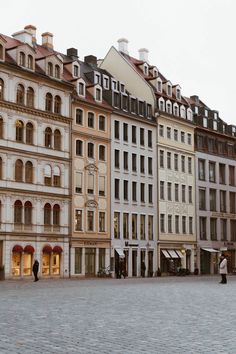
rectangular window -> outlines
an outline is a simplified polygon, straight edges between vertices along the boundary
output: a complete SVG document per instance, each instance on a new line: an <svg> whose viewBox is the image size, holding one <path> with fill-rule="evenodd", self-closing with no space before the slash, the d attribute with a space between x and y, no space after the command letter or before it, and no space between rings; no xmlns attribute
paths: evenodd
<svg viewBox="0 0 236 354"><path fill-rule="evenodd" d="M115 199L119 199L119 184L120 180L119 179L115 179Z"/></svg>
<svg viewBox="0 0 236 354"><path fill-rule="evenodd" d="M220 219L221 229L221 240L223 241L227 241L227 219Z"/></svg>
<svg viewBox="0 0 236 354"><path fill-rule="evenodd" d="M160 199L163 200L165 199L164 188L164 181L160 181Z"/></svg>
<svg viewBox="0 0 236 354"><path fill-rule="evenodd" d="M128 142L128 124L127 123L123 123L123 140L126 142Z"/></svg>
<svg viewBox="0 0 236 354"><path fill-rule="evenodd" d="M137 131L136 126L132 126L132 143L136 144L137 142Z"/></svg>
<svg viewBox="0 0 236 354"><path fill-rule="evenodd" d="M81 274L82 272L82 248L76 247L75 250L75 274Z"/></svg>
<svg viewBox="0 0 236 354"><path fill-rule="evenodd" d="M177 141L178 141L178 130L176 129L174 129L174 140Z"/></svg>
<svg viewBox="0 0 236 354"><path fill-rule="evenodd" d="M129 237L129 214L127 213L123 213L123 237L124 239L128 239Z"/></svg>
<svg viewBox="0 0 236 354"><path fill-rule="evenodd" d="M115 139L120 139L119 125L119 121L115 121L114 124L114 135Z"/></svg>
<svg viewBox="0 0 236 354"><path fill-rule="evenodd" d="M94 231L94 211L88 211L87 214L87 230L90 231Z"/></svg>
<svg viewBox="0 0 236 354"><path fill-rule="evenodd" d="M150 215L148 217L148 238L149 240L153 240L153 217L154 216Z"/></svg>
<svg viewBox="0 0 236 354"><path fill-rule="evenodd" d="M221 184L225 184L225 179L226 181L225 176L225 164L221 164L220 162L219 167L219 183Z"/></svg>
<svg viewBox="0 0 236 354"><path fill-rule="evenodd" d="M209 162L209 181L212 182L216 182L216 164L213 162Z"/></svg>
<svg viewBox="0 0 236 354"><path fill-rule="evenodd" d="M163 125L159 125L159 136L164 137L164 126Z"/></svg>
<svg viewBox="0 0 236 354"><path fill-rule="evenodd" d="M189 186L188 189L188 200L191 205L193 203L192 192L192 186Z"/></svg>
<svg viewBox="0 0 236 354"><path fill-rule="evenodd" d="M151 148L152 148L152 131L150 130L148 130L148 147Z"/></svg>
<svg viewBox="0 0 236 354"><path fill-rule="evenodd" d="M199 180L205 180L205 160L203 160L199 159L198 162L198 176Z"/></svg>
<svg viewBox="0 0 236 354"><path fill-rule="evenodd" d="M82 178L83 174L80 172L76 172L76 177L75 175L76 179L75 177L76 181L74 182L76 183L75 190L76 193L82 193Z"/></svg>
<svg viewBox="0 0 236 354"><path fill-rule="evenodd" d="M210 218L210 232L211 240L217 240L217 219L215 218Z"/></svg>
<svg viewBox="0 0 236 354"><path fill-rule="evenodd" d="M82 210L75 210L75 231L82 231Z"/></svg>
<svg viewBox="0 0 236 354"><path fill-rule="evenodd" d="M170 202L172 199L172 185L169 181L167 184L167 197Z"/></svg>
<svg viewBox="0 0 236 354"><path fill-rule="evenodd" d="M170 169L171 169L171 152L167 152L167 168Z"/></svg>
<svg viewBox="0 0 236 354"><path fill-rule="evenodd" d="M230 205L230 213L235 214L236 212L236 194L235 192L231 192L229 193Z"/></svg>
<svg viewBox="0 0 236 354"><path fill-rule="evenodd" d="M175 183L175 201L178 202L179 200L179 185Z"/></svg>
<svg viewBox="0 0 236 354"><path fill-rule="evenodd" d="M206 193L205 189L201 188L199 188L199 209L202 210L206 210Z"/></svg>
<svg viewBox="0 0 236 354"><path fill-rule="evenodd" d="M144 146L144 129L142 128L140 128L140 145L143 146Z"/></svg>
<svg viewBox="0 0 236 354"><path fill-rule="evenodd" d="M114 150L114 156L115 154L114 158L115 162L114 160L115 164L115 168L120 168L120 150Z"/></svg>
<svg viewBox="0 0 236 354"><path fill-rule="evenodd" d="M132 182L132 201L136 202L137 200L137 182Z"/></svg>
<svg viewBox="0 0 236 354"><path fill-rule="evenodd" d="M137 155L136 154L132 154L132 171L135 172L137 171Z"/></svg>
<svg viewBox="0 0 236 354"><path fill-rule="evenodd" d="M136 113L137 108L136 99L132 98L131 99L131 113Z"/></svg>
<svg viewBox="0 0 236 354"><path fill-rule="evenodd" d="M181 155L181 171L184 172L185 172L185 156L183 155Z"/></svg>
<svg viewBox="0 0 236 354"><path fill-rule="evenodd" d="M116 239L120 239L120 213L118 212L114 212L114 238Z"/></svg>
<svg viewBox="0 0 236 354"><path fill-rule="evenodd" d="M148 199L149 203L153 203L153 187L150 183L148 186Z"/></svg>
<svg viewBox="0 0 236 354"><path fill-rule="evenodd" d="M161 233L165 233L165 214L160 214L160 229Z"/></svg>
<svg viewBox="0 0 236 354"><path fill-rule="evenodd" d="M140 173L145 173L145 157L142 155L140 155Z"/></svg>
<svg viewBox="0 0 236 354"><path fill-rule="evenodd" d="M209 197L210 207L210 211L216 211L216 189L210 189L209 192Z"/></svg>
<svg viewBox="0 0 236 354"><path fill-rule="evenodd" d="M105 131L105 119L106 121L105 117L100 115L99 118L99 130L104 131Z"/></svg>
<svg viewBox="0 0 236 354"><path fill-rule="evenodd" d="M162 150L161 149L159 153L160 167L164 168L164 151Z"/></svg>
<svg viewBox="0 0 236 354"><path fill-rule="evenodd" d="M185 234L186 234L186 216L182 216L182 233Z"/></svg>
<svg viewBox="0 0 236 354"><path fill-rule="evenodd" d="M185 203L186 201L186 186L184 185L182 185L182 202Z"/></svg>
<svg viewBox="0 0 236 354"><path fill-rule="evenodd" d="M189 132L187 135L187 140L189 145L193 144L192 143L192 136Z"/></svg>
<svg viewBox="0 0 236 354"><path fill-rule="evenodd" d="M168 233L172 233L172 215L168 215Z"/></svg>
<svg viewBox="0 0 236 354"><path fill-rule="evenodd" d="M123 166L124 170L126 170L127 172L128 168L128 152L124 151L123 154Z"/></svg>
<svg viewBox="0 0 236 354"><path fill-rule="evenodd" d="M230 225L231 233L230 231L231 237L231 241L236 241L236 220L230 220Z"/></svg>
<svg viewBox="0 0 236 354"><path fill-rule="evenodd" d="M76 124L83 125L83 111L80 109L76 109Z"/></svg>
<svg viewBox="0 0 236 354"><path fill-rule="evenodd" d="M99 232L105 232L106 228L105 225L105 212L99 212Z"/></svg>
<svg viewBox="0 0 236 354"><path fill-rule="evenodd" d="M180 230L179 232L179 215L175 215L175 230L176 234L179 234Z"/></svg>
<svg viewBox="0 0 236 354"><path fill-rule="evenodd" d="M153 174L152 163L152 158L150 157L148 157L148 174L151 175Z"/></svg>
<svg viewBox="0 0 236 354"><path fill-rule="evenodd" d="M191 174L192 174L192 158L190 157L188 157L188 173Z"/></svg>
<svg viewBox="0 0 236 354"><path fill-rule="evenodd" d="M136 214L132 214L132 239L137 239L137 216Z"/></svg>
<svg viewBox="0 0 236 354"><path fill-rule="evenodd" d="M171 139L171 128L169 127L167 127L167 138L170 139Z"/></svg>
<svg viewBox="0 0 236 354"><path fill-rule="evenodd" d="M129 181L125 180L123 182L123 197L125 201L128 201L129 197L128 199L128 182Z"/></svg>
<svg viewBox="0 0 236 354"><path fill-rule="evenodd" d="M87 193L90 194L94 194L94 175L90 175L90 173L87 177L87 184L88 182L87 189Z"/></svg>
<svg viewBox="0 0 236 354"><path fill-rule="evenodd" d="M99 196L105 196L105 176L99 176Z"/></svg>
<svg viewBox="0 0 236 354"><path fill-rule="evenodd" d="M193 217L189 217L189 234L193 234Z"/></svg>
<svg viewBox="0 0 236 354"><path fill-rule="evenodd" d="M174 167L175 171L178 171L178 154L174 154Z"/></svg>
<svg viewBox="0 0 236 354"><path fill-rule="evenodd" d="M145 185L146 184L142 183L140 185L140 199L142 203L145 203Z"/></svg>
<svg viewBox="0 0 236 354"><path fill-rule="evenodd" d="M146 237L145 232L145 215L140 215L140 238L141 240L145 240Z"/></svg>
<svg viewBox="0 0 236 354"><path fill-rule="evenodd" d="M206 240L206 217L201 217L199 218L200 232L200 240Z"/></svg>
<svg viewBox="0 0 236 354"><path fill-rule="evenodd" d="M235 186L235 166L229 166L229 185L234 186Z"/></svg>
<svg viewBox="0 0 236 354"><path fill-rule="evenodd" d="M226 191L220 190L220 211L222 212L226 212Z"/></svg>
<svg viewBox="0 0 236 354"><path fill-rule="evenodd" d="M88 127L93 128L94 128L94 113L90 112L88 112Z"/></svg>
<svg viewBox="0 0 236 354"><path fill-rule="evenodd" d="M184 143L185 143L185 132L181 131L181 142Z"/></svg>

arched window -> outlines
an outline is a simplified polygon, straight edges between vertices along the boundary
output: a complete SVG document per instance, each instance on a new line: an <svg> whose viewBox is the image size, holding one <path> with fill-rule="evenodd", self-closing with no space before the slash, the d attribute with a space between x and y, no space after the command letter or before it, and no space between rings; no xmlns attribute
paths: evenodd
<svg viewBox="0 0 236 354"><path fill-rule="evenodd" d="M32 55L28 55L28 67L29 69L33 69L33 59Z"/></svg>
<svg viewBox="0 0 236 354"><path fill-rule="evenodd" d="M55 76L56 78L60 78L60 66L59 65L55 65Z"/></svg>
<svg viewBox="0 0 236 354"><path fill-rule="evenodd" d="M60 114L61 112L61 100L60 96L55 96L54 103L54 113Z"/></svg>
<svg viewBox="0 0 236 354"><path fill-rule="evenodd" d="M4 59L3 58L3 47L0 43L0 60Z"/></svg>
<svg viewBox="0 0 236 354"><path fill-rule="evenodd" d="M2 117L0 115L0 139L3 139L3 124L4 122Z"/></svg>
<svg viewBox="0 0 236 354"><path fill-rule="evenodd" d="M79 140L76 140L76 155L79 156L83 156L83 141Z"/></svg>
<svg viewBox="0 0 236 354"><path fill-rule="evenodd" d="M34 129L33 128L33 124L29 122L26 125L26 143L29 144L33 144L33 133Z"/></svg>
<svg viewBox="0 0 236 354"><path fill-rule="evenodd" d="M27 103L25 104L29 107L34 107L34 92L33 88L29 87L28 87L27 91L26 100Z"/></svg>
<svg viewBox="0 0 236 354"><path fill-rule="evenodd" d="M99 147L99 160L104 161L105 161L105 146L101 145Z"/></svg>
<svg viewBox="0 0 236 354"><path fill-rule="evenodd" d="M0 80L0 99L3 100L4 98L4 82L1 78Z"/></svg>
<svg viewBox="0 0 236 354"><path fill-rule="evenodd" d="M24 66L25 68L25 53L21 52L20 52L20 66Z"/></svg>
<svg viewBox="0 0 236 354"><path fill-rule="evenodd" d="M60 224L60 206L57 204L56 203L53 207L53 225L55 226L59 226Z"/></svg>
<svg viewBox="0 0 236 354"><path fill-rule="evenodd" d="M0 156L0 179L2 179L2 159Z"/></svg>
<svg viewBox="0 0 236 354"><path fill-rule="evenodd" d="M49 76L53 76L53 65L50 61L48 64L48 74Z"/></svg>
<svg viewBox="0 0 236 354"><path fill-rule="evenodd" d="M26 203L25 201L24 208L24 224L27 225L31 225L32 223L32 206L31 202L27 201Z"/></svg>
<svg viewBox="0 0 236 354"><path fill-rule="evenodd" d="M60 168L57 166L55 166L53 172L53 182L54 186L59 187L60 185Z"/></svg>
<svg viewBox="0 0 236 354"><path fill-rule="evenodd" d="M25 165L25 182L29 183L33 183L33 166L32 162L28 161L27 161Z"/></svg>
<svg viewBox="0 0 236 354"><path fill-rule="evenodd" d="M52 132L51 128L47 127L45 130L45 147L52 148Z"/></svg>
<svg viewBox="0 0 236 354"><path fill-rule="evenodd" d="M54 149L59 150L61 150L61 134L59 130L57 128L54 132Z"/></svg>
<svg viewBox="0 0 236 354"><path fill-rule="evenodd" d="M45 110L49 112L52 112L52 108L53 98L51 94L49 93L46 94L45 105Z"/></svg>
<svg viewBox="0 0 236 354"><path fill-rule="evenodd" d="M173 106L174 110L174 114L175 116L179 116L179 108L177 104L174 104L174 108Z"/></svg>
<svg viewBox="0 0 236 354"><path fill-rule="evenodd" d="M48 203L46 203L44 207L44 225L51 225L51 205Z"/></svg>
<svg viewBox="0 0 236 354"><path fill-rule="evenodd" d="M23 85L19 84L17 87L17 91L16 100L17 103L22 105L24 104L24 100L25 90Z"/></svg>
<svg viewBox="0 0 236 354"><path fill-rule="evenodd" d="M22 222L22 202L19 200L17 200L14 204L14 223L19 224L23 223Z"/></svg>
<svg viewBox="0 0 236 354"><path fill-rule="evenodd" d="M88 143L88 157L90 158L94 158L94 144L92 143Z"/></svg>
<svg viewBox="0 0 236 354"><path fill-rule="evenodd" d="M22 121L18 120L16 122L16 141L19 142L23 142L24 140L24 125Z"/></svg>
<svg viewBox="0 0 236 354"><path fill-rule="evenodd" d="M184 106L181 106L181 116L182 118L186 118L186 111Z"/></svg>
<svg viewBox="0 0 236 354"><path fill-rule="evenodd" d="M23 180L23 163L19 158L15 163L15 181L20 182L24 181Z"/></svg>
<svg viewBox="0 0 236 354"><path fill-rule="evenodd" d="M44 181L45 185L50 186L51 186L52 182L51 184L52 180L52 172L51 167L50 165L46 165L44 169Z"/></svg>

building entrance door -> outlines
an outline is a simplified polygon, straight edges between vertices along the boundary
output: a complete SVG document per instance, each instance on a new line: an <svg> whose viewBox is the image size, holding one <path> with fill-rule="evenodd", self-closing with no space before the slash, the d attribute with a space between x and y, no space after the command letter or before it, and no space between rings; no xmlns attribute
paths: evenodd
<svg viewBox="0 0 236 354"><path fill-rule="evenodd" d="M85 275L88 276L95 276L95 261L96 249L94 248L86 248L85 251Z"/></svg>
<svg viewBox="0 0 236 354"><path fill-rule="evenodd" d="M135 277L137 276L137 252L136 250L132 250L132 276Z"/></svg>

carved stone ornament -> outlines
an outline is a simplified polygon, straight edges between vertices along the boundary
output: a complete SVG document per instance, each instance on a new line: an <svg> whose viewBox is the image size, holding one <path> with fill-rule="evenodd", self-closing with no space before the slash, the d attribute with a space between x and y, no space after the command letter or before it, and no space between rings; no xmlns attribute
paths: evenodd
<svg viewBox="0 0 236 354"><path fill-rule="evenodd" d="M98 171L98 169L96 165L92 163L89 164L85 167L86 171L87 169L89 173L93 174L93 173Z"/></svg>
<svg viewBox="0 0 236 354"><path fill-rule="evenodd" d="M95 208L99 207L98 206L98 203L94 200L88 200L85 204L86 207Z"/></svg>

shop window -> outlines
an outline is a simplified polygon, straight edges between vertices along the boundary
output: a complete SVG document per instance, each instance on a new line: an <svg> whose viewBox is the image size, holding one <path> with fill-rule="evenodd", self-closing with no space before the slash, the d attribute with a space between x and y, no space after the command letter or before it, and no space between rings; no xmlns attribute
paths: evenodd
<svg viewBox="0 0 236 354"><path fill-rule="evenodd" d="M0 99L3 100L4 98L4 82L1 78L0 80Z"/></svg>
<svg viewBox="0 0 236 354"><path fill-rule="evenodd" d="M52 112L52 108L53 98L51 94L49 93L46 94L45 105L45 110L49 112Z"/></svg>
<svg viewBox="0 0 236 354"><path fill-rule="evenodd" d="M50 226L51 224L51 205L48 203L46 203L44 207L44 225L46 226Z"/></svg>
<svg viewBox="0 0 236 354"><path fill-rule="evenodd" d="M28 86L26 97L26 105L29 107L33 108L34 106L34 92L33 88L29 87Z"/></svg>
<svg viewBox="0 0 236 354"><path fill-rule="evenodd" d="M42 258L42 275L49 275L50 273L50 253L43 253Z"/></svg>
<svg viewBox="0 0 236 354"><path fill-rule="evenodd" d="M53 207L53 226L55 227L59 227L60 225L60 206L57 204L56 203Z"/></svg>
<svg viewBox="0 0 236 354"><path fill-rule="evenodd" d="M32 254L30 253L24 253L23 256L23 275L26 276L31 276L32 274Z"/></svg>
<svg viewBox="0 0 236 354"><path fill-rule="evenodd" d="M46 165L44 169L44 184L47 186L51 186L52 182L52 172L51 167L50 165Z"/></svg>
<svg viewBox="0 0 236 354"><path fill-rule="evenodd" d="M52 257L52 274L55 275L59 275L60 273L60 254L53 254Z"/></svg>
<svg viewBox="0 0 236 354"><path fill-rule="evenodd" d="M33 131L34 133L33 124L29 122L26 125L26 142L27 144L31 144L32 146L33 142Z"/></svg>
<svg viewBox="0 0 236 354"><path fill-rule="evenodd" d="M24 102L25 90L23 85L19 84L17 87L16 99L16 103L21 104L19 105L24 105Z"/></svg>
<svg viewBox="0 0 236 354"><path fill-rule="evenodd" d="M32 225L32 203L28 201L26 203L25 201L24 208L24 224L27 225Z"/></svg>
<svg viewBox="0 0 236 354"><path fill-rule="evenodd" d="M54 113L61 114L61 100L60 96L56 95L58 96L55 96L54 103Z"/></svg>
<svg viewBox="0 0 236 354"><path fill-rule="evenodd" d="M22 224L22 207L23 209L22 202L19 200L17 200L14 204L14 223L17 224Z"/></svg>
<svg viewBox="0 0 236 354"><path fill-rule="evenodd" d="M19 182L23 182L23 163L22 161L18 159L15 163L15 181Z"/></svg>
<svg viewBox="0 0 236 354"><path fill-rule="evenodd" d="M27 161L25 165L25 182L28 183L33 183L33 166L32 162L28 161Z"/></svg>
<svg viewBox="0 0 236 354"><path fill-rule="evenodd" d="M16 141L19 142L23 142L24 138L24 125L22 121L18 120L16 122Z"/></svg>
<svg viewBox="0 0 236 354"><path fill-rule="evenodd" d="M0 139L3 139L3 130L4 122L2 117L0 115Z"/></svg>
<svg viewBox="0 0 236 354"><path fill-rule="evenodd" d="M104 248L99 248L99 269L104 269L105 267L105 253L106 249Z"/></svg>
<svg viewBox="0 0 236 354"><path fill-rule="evenodd" d="M52 148L52 132L51 128L47 127L45 130L45 147Z"/></svg>
<svg viewBox="0 0 236 354"><path fill-rule="evenodd" d="M60 187L61 182L60 179L60 168L57 166L54 167L53 176L53 185L57 187Z"/></svg>
<svg viewBox="0 0 236 354"><path fill-rule="evenodd" d="M20 276L21 274L21 253L19 252L13 252L12 255L12 275L15 276Z"/></svg>
<svg viewBox="0 0 236 354"><path fill-rule="evenodd" d="M76 247L75 250L75 274L81 274L82 272L82 248L80 248Z"/></svg>
<svg viewBox="0 0 236 354"><path fill-rule="evenodd" d="M55 65L55 77L59 79L60 77L60 66L59 65Z"/></svg>
<svg viewBox="0 0 236 354"><path fill-rule="evenodd" d="M33 68L33 59L32 55L28 55L28 68L32 70Z"/></svg>
<svg viewBox="0 0 236 354"><path fill-rule="evenodd" d="M59 150L61 150L61 134L59 130L57 128L54 132L54 149Z"/></svg>

